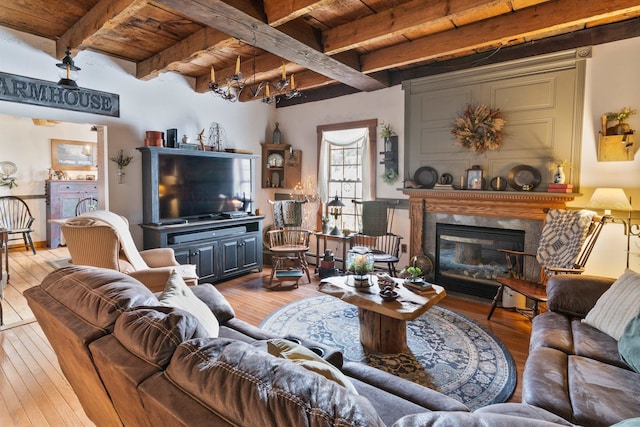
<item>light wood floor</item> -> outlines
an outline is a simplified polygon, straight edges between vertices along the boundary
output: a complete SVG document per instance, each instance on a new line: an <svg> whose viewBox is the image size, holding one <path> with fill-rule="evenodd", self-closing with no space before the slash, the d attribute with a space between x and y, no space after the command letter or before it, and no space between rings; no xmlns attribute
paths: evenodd
<svg viewBox="0 0 640 427"><path fill-rule="evenodd" d="M5 326L0 333L0 426L88 426L93 425L86 417L73 392L60 370L54 353L37 323L33 321L33 317L22 295L24 289L37 284L53 269L45 261L68 256L66 248L51 250L41 248L35 256L29 252L16 249L10 251L10 284L7 288L3 302ZM530 322L522 316L503 310L497 310L490 322L485 319L490 304L457 295L449 295L439 305L456 311L476 321L499 338L511 353L516 363L518 378L517 388L509 401L519 402L521 398L521 384L522 372L527 355L530 330ZM278 292L266 291L262 286L268 278L269 270L265 269L262 273L251 274L216 285L235 309L237 317L255 325L276 309L297 299L321 294L316 290L316 282L309 284L304 283L296 290Z"/></svg>

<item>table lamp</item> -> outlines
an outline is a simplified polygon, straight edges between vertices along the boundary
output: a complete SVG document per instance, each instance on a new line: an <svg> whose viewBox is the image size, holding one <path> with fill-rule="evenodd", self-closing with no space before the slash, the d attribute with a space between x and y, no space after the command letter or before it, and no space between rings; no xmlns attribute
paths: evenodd
<svg viewBox="0 0 640 427"><path fill-rule="evenodd" d="M609 222L624 224L624 232L627 238L626 259L626 267L629 268L630 246L630 237L633 235L638 235L638 224L632 224L631 213L632 207L627 196L622 188L597 188L586 207L591 208L604 210L604 216L609 218ZM628 212L628 218L616 218L611 215L611 210L620 210Z"/></svg>
<svg viewBox="0 0 640 427"><path fill-rule="evenodd" d="M338 236L342 235L337 223L338 218L342 213L342 208L345 206L341 200L339 199L337 193L335 198L328 203L329 213L332 217L333 216L335 221L334 228L331 230L330 235Z"/></svg>
<svg viewBox="0 0 640 427"><path fill-rule="evenodd" d="M626 195L622 188L596 188L596 189L587 205L587 208L596 209L604 209L604 216L611 216L611 211L614 210L630 211L632 208Z"/></svg>

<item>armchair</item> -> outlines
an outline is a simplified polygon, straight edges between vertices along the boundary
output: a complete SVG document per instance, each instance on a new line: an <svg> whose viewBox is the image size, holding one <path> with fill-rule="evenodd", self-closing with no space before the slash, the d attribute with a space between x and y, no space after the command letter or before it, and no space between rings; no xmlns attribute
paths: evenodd
<svg viewBox="0 0 640 427"><path fill-rule="evenodd" d="M108 211L92 211L66 221L61 227L73 264L80 265L86 265L116 270L132 276L144 284L154 292L162 291L172 271L176 270L183 278L188 285L197 285L198 279L194 265L181 265L176 261L173 249L169 248L158 248L140 251L136 248L128 228L128 221L123 217Z"/></svg>

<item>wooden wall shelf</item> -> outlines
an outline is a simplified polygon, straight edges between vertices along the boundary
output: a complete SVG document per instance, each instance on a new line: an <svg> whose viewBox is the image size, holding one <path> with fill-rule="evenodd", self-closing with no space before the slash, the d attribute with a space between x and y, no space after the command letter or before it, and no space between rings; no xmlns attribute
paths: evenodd
<svg viewBox="0 0 640 427"><path fill-rule="evenodd" d="M293 150L289 144L272 144L262 143L262 165L261 184L262 188L278 188L293 189L301 182L302 154L302 150ZM272 164L270 160L270 156L276 156L277 159L282 159L277 163Z"/></svg>
<svg viewBox="0 0 640 427"><path fill-rule="evenodd" d="M622 135L618 135L604 136L601 132L599 135L598 149L597 151L598 161L625 161L634 160L635 155L638 150L638 145L635 141L635 130L634 132Z"/></svg>

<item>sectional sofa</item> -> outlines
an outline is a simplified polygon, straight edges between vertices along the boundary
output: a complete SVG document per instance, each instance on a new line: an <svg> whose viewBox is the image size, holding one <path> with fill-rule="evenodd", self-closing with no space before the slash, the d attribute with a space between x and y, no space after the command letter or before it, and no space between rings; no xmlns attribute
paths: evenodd
<svg viewBox="0 0 640 427"><path fill-rule="evenodd" d="M205 284L187 288L216 318L217 337L211 337L211 332L196 315L184 309L163 305L163 295L154 294L134 278L115 271L90 267L75 266L59 269L49 274L40 285L24 291L28 302L57 355L58 361L88 416L98 426L324 426L424 426L431 425L524 426L571 425L559 416L532 405L509 403L491 405L471 413L464 405L435 391L360 364L343 362L340 354L317 344L298 339L282 340L236 318L230 305L213 286ZM274 356L271 346L285 342L291 347ZM305 357L313 362L309 365L303 364Z"/></svg>

